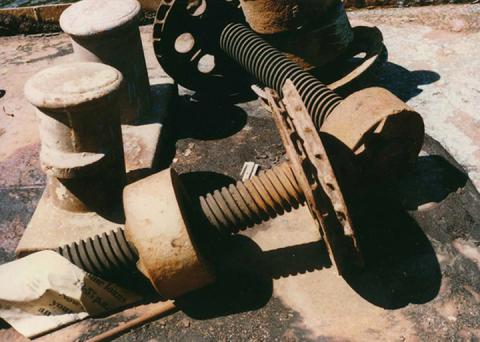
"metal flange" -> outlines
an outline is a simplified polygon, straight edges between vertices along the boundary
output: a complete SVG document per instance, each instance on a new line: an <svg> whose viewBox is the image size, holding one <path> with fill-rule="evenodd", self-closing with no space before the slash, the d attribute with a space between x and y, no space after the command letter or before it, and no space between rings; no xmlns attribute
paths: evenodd
<svg viewBox="0 0 480 342"><path fill-rule="evenodd" d="M347 264L363 265L363 261L348 208L327 153L320 137L311 119L301 98L292 82L288 80L283 89L284 99L280 100L276 92L272 90L267 91L268 102L272 110L273 117L279 131L293 170L300 186L303 190L306 202L314 219L319 226L321 234L327 247L332 262L337 268L339 274L343 274Z"/></svg>
<svg viewBox="0 0 480 342"><path fill-rule="evenodd" d="M224 94L235 94L246 85L250 84L251 78L221 50L218 43L222 25L230 22L245 21L238 1L219 0L213 1L163 0L160 4L157 11L153 29L153 45L156 56L163 69L179 84L191 90Z"/></svg>
<svg viewBox="0 0 480 342"><path fill-rule="evenodd" d="M195 1L183 0L163 0L158 7L153 32L153 44L156 56L163 69L181 85L189 89L208 94L233 95L241 92L255 81L249 76L220 49L219 44L220 33L227 23L237 22L246 23L238 0L229 1L225 0L218 1L208 0ZM353 66L346 76L341 76L328 87L335 89L348 83L357 78L371 68L384 54L383 36L376 27L353 27L353 41L346 47L335 47L334 41L329 44L328 49L342 49L335 53L343 62L363 53L360 63ZM275 37L268 35L262 36L282 51L281 40L276 42ZM300 60L290 52L284 51L294 61Z"/></svg>

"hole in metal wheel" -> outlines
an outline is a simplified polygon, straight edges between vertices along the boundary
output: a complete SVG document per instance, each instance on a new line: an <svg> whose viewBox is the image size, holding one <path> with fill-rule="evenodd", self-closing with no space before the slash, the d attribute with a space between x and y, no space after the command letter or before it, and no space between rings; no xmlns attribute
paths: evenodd
<svg viewBox="0 0 480 342"><path fill-rule="evenodd" d="M175 41L175 50L180 53L187 53L192 50L193 47L195 43L195 39L191 33L186 32L177 37Z"/></svg>
<svg viewBox="0 0 480 342"><path fill-rule="evenodd" d="M201 73L205 73L206 74L212 72L215 67L215 58L213 55L207 54L203 56L202 56L198 62L198 69Z"/></svg>
<svg viewBox="0 0 480 342"><path fill-rule="evenodd" d="M187 6L187 11L193 16L199 16L203 14L205 12L207 5L205 0L189 0Z"/></svg>

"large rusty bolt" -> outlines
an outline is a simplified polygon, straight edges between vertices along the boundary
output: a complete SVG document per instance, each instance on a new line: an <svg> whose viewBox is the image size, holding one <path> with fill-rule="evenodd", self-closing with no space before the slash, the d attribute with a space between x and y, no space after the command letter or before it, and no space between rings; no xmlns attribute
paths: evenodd
<svg viewBox="0 0 480 342"><path fill-rule="evenodd" d="M370 130L374 125L377 129L375 137L383 137L368 146L375 147L376 152L367 158L365 152L360 159L364 172L376 175L387 176L397 176L402 169L397 165L409 165L418 155L423 138L424 127L422 117L417 113L411 114L411 110L396 112L396 107L400 101L392 93L387 96L395 100L382 101L381 105L376 105L378 109L373 117L367 109L356 116L338 115L338 108L344 99L280 51L246 25L233 16L224 18L219 14L225 1L202 0L198 1L177 0L175 1L162 1L157 13L157 19L154 29L154 45L157 56L163 68L177 81L186 85L195 83L196 74L178 61L195 61L197 57L201 62L204 48L217 48L223 52L216 57L222 57L226 60L221 60L220 66L241 67L263 85L273 89L281 95L283 86L288 79L292 81L299 93L317 129L321 130L325 120L342 120L329 132L349 147L348 137L353 131L355 136L372 136L369 131L362 131L363 128ZM286 1L281 1L277 4L272 1L253 1L244 1L243 6L252 6L252 11L259 10L254 5L262 6L266 4L281 12ZM214 69L210 69L213 78L203 79L198 84L213 87L220 84L227 86L227 83L217 83L223 77L214 77L217 65L215 61ZM208 44L203 44L202 29L210 32ZM380 125L395 114L394 125ZM372 125L357 125L357 120L369 121ZM188 22L188 31L181 34L186 29L177 22ZM389 134L378 134L382 128L389 128ZM198 7L190 8L191 3L198 4ZM369 96L372 101L377 101L376 96ZM202 22L202 15L210 20ZM395 145L394 155L389 149ZM413 128L405 131L404 126L410 126ZM332 1L333 8L339 4ZM330 119L334 110L337 114ZM357 146L352 146L358 154ZM350 110L347 105L341 107ZM391 146L386 149L381 146ZM310 2L313 7L315 2ZM394 104L392 108L387 107Z"/></svg>
<svg viewBox="0 0 480 342"><path fill-rule="evenodd" d="M60 18L60 24L63 31L70 35L76 60L86 62L100 62L114 67L122 73L125 79L124 88L120 99L122 111L122 123L129 123L143 118L148 115L151 108L150 88L143 49L138 24L138 19L141 7L137 0L82 0L72 5L63 12Z"/></svg>
<svg viewBox="0 0 480 342"><path fill-rule="evenodd" d="M285 141L290 160L247 180L214 191L199 198L199 205L203 217L209 225L224 235L229 235L289 212L307 202L313 216L318 222L333 262L341 274L348 256L352 264L361 264L361 258L346 204L325 150L296 90L293 97L296 102L288 102L289 124L276 122L282 132L282 139L295 136L304 142L301 153L299 143L294 146ZM159 293L168 298L174 298L192 290L206 285L214 280L213 269L202 255L202 247L193 234L195 218L192 214L192 204L174 170L166 170L125 187L123 201L126 218L125 231L119 230L58 248L59 253L87 271L104 276L120 271L124 268L131 269L133 264L148 278ZM286 127L299 129L296 134L284 131ZM275 117L285 116L274 109ZM296 120L292 114L296 111L300 119Z"/></svg>
<svg viewBox="0 0 480 342"><path fill-rule="evenodd" d="M242 9L249 26L257 33L262 35L265 40L283 52L291 59L304 68L320 66L332 61L343 53L353 41L354 35L342 3L338 0L240 0Z"/></svg>
<svg viewBox="0 0 480 342"><path fill-rule="evenodd" d="M34 75L25 85L25 96L36 108L42 146L40 156L42 168L48 177L47 191L50 198L57 207L73 212L102 211L119 202L124 183L125 171L119 112L117 101L123 78L120 72L112 67L97 63L74 63L48 68Z"/></svg>
<svg viewBox="0 0 480 342"><path fill-rule="evenodd" d="M412 165L418 154L423 143L424 125L421 116L390 92L382 88L371 88L357 92L346 99L343 99L310 74L291 61L244 25L239 23L227 25L220 36L220 45L224 51L260 81L281 93L286 80L290 78L298 90L315 125L318 130L327 131L356 153L365 171L385 179L391 176L396 176Z"/></svg>
<svg viewBox="0 0 480 342"><path fill-rule="evenodd" d="M108 234L99 235L58 248L59 253L84 270L102 276L107 276L134 268L135 263L140 271L147 277L158 292L168 298L175 298L185 293L213 282L215 278L213 269L202 255L198 246L191 234L191 219L188 209L191 205L190 200L174 170L168 169L127 186L124 191L123 200L126 218L125 230L119 229ZM231 185L200 197L199 201L203 216L211 226L223 234L232 234L300 207L305 201L302 190L294 175L289 163L284 163L246 181Z"/></svg>
<svg viewBox="0 0 480 342"><path fill-rule="evenodd" d="M168 169L125 187L123 199L126 219L125 231L120 229L107 235L97 236L59 248L59 253L86 271L103 276L107 276L124 269L131 269L135 263L140 271L147 277L158 292L166 298L175 298L183 294L211 283L215 280L213 269L202 255L199 247L192 237L190 218L187 209L191 206L189 197L173 169ZM300 207L305 201L302 190L293 173L289 163L284 163L245 182L241 182L200 197L201 208L204 216L210 224L224 234L232 234ZM110 247L113 240L115 248Z"/></svg>

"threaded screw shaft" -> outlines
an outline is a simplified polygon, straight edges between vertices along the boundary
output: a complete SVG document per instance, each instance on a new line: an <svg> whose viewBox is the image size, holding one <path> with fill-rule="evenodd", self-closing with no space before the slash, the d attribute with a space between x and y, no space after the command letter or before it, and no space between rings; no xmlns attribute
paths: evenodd
<svg viewBox="0 0 480 342"><path fill-rule="evenodd" d="M135 267L138 257L136 250L127 240L123 228L118 229L75 242L58 248L56 252L87 272L98 275L109 275L135 269Z"/></svg>
<svg viewBox="0 0 480 342"><path fill-rule="evenodd" d="M211 225L224 234L231 234L283 214L297 208L306 201L289 163L285 162L266 171L261 171L259 175L249 180L225 187L200 197L200 206L205 217ZM118 229L60 247L56 251L73 263L87 272L102 276L111 275L125 270L134 269L138 258L137 250L127 241L123 227Z"/></svg>
<svg viewBox="0 0 480 342"><path fill-rule="evenodd" d="M200 197L201 210L210 224L223 233L230 234L283 214L303 204L305 200L303 193L288 163L284 163L267 171L263 171L258 175L247 181L237 183ZM288 79L292 80L307 108L317 129L321 127L325 119L341 102L342 98L314 77L287 58L243 24L231 23L224 28L220 37L220 48L260 81L281 94L283 86ZM138 258L135 248L125 239L124 230L120 228L107 234L98 235L57 249L57 251L76 265L89 272L101 275L111 274L116 271L133 268Z"/></svg>
<svg viewBox="0 0 480 342"><path fill-rule="evenodd" d="M260 172L258 176L246 181L237 183L200 197L200 203L203 213L211 225L226 234L236 233L246 228L275 217L300 206L306 200L289 164L285 162L269 170Z"/></svg>
<svg viewBox="0 0 480 342"><path fill-rule="evenodd" d="M295 63L287 58L283 53L273 47L256 34L251 29L240 23L231 23L224 28L220 36L220 48L241 65L251 74L264 84L282 94L282 88L287 79L291 79L298 91L317 129L320 129L324 121L328 116L343 99L323 84L316 78L302 69Z"/></svg>

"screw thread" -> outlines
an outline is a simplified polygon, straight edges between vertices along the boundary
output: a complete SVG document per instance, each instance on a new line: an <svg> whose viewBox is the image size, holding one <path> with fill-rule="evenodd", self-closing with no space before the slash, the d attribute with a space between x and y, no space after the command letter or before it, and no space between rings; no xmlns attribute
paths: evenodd
<svg viewBox="0 0 480 342"><path fill-rule="evenodd" d="M118 229L75 242L58 248L56 252L87 272L101 276L111 276L117 273L122 273L128 270L134 270L138 257L136 249L126 240L123 227Z"/></svg>
<svg viewBox="0 0 480 342"><path fill-rule="evenodd" d="M306 201L289 163L285 162L266 171L262 171L256 176L249 180L225 187L200 197L200 203L203 214L211 225L224 234L231 234L268 220L300 206ZM137 250L127 241L123 227L118 229L75 242L58 248L57 252L70 261L87 272L101 276L110 276L134 269L138 258Z"/></svg>
<svg viewBox="0 0 480 342"><path fill-rule="evenodd" d="M282 88L287 79L291 79L298 91L318 130L321 127L324 121L333 110L341 101L341 97L327 87L312 75L302 69L295 63L288 59L284 54L273 47L256 34L250 29L244 25L239 23L231 23L226 26L222 32L220 38L220 46L228 55L239 63L251 74L264 84L282 94Z"/></svg>
<svg viewBox="0 0 480 342"><path fill-rule="evenodd" d="M290 211L294 208L298 208L305 201L303 193L288 163L283 163L267 171L262 171L256 176L249 180L237 183L200 197L200 204L203 212L209 223L223 233L229 234L234 233L269 219Z"/></svg>

